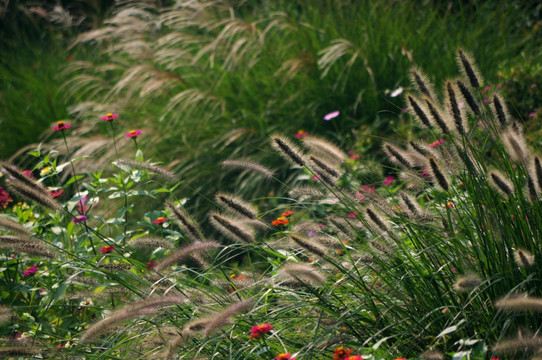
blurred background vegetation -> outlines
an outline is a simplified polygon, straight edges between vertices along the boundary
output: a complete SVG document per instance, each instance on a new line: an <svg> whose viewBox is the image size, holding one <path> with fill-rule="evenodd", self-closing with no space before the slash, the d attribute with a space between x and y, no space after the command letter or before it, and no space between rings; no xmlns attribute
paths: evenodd
<svg viewBox="0 0 542 360"><path fill-rule="evenodd" d="M203 213L207 210L197 192L210 198L217 190L241 192L250 199L260 187L246 177L233 177L217 164L228 158L246 158L271 164L277 159L268 156L267 137L276 131L292 137L300 130L332 139L343 147L370 159L382 160L370 152L380 146L382 137L395 136L396 141L406 138L413 132L402 111L405 106L393 91L409 88L408 69L416 63L438 84L455 71L454 51L460 45L472 52L488 84L502 84L504 95L516 106L514 115L526 121L540 116L540 50L542 6L539 1L406 1L332 0L314 1L212 0L190 1L17 1L2 1L1 10L0 126L4 135L0 147L0 158L20 157L38 140L54 146L49 129L58 119L73 122L70 146L102 160L79 164L87 170L97 170L114 157L111 146L104 146L107 132L98 119L107 112L121 113L116 125L122 156L133 157L133 145L122 135L132 129L144 129L139 142L147 158L164 164L176 172L184 182L177 196L189 198L187 205ZM324 122L323 115L337 110L341 112L337 118Z"/></svg>

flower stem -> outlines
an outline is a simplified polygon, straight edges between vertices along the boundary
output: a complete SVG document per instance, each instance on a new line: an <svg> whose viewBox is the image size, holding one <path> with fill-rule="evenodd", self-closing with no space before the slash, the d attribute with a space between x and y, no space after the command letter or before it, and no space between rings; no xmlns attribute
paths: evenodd
<svg viewBox="0 0 542 360"><path fill-rule="evenodd" d="M128 207L127 198L127 194L122 173L122 169L119 169L119 177L124 194L124 210L125 208L124 215L124 235L125 235L122 240L122 245L125 245L126 240L125 238L127 231L128 216L128 212L127 205ZM112 121L109 121L111 127L114 144L114 147L116 155L117 160L119 160L119 156L117 148L115 133Z"/></svg>

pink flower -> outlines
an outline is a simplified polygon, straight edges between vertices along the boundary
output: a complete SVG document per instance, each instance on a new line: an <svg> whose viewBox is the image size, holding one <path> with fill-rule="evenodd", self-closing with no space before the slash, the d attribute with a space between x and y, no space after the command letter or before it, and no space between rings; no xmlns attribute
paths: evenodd
<svg viewBox="0 0 542 360"><path fill-rule="evenodd" d="M156 220L152 221L152 223L157 224L163 223L167 221L168 219L169 218L160 217L159 216Z"/></svg>
<svg viewBox="0 0 542 360"><path fill-rule="evenodd" d="M68 129L72 126L70 124L66 124L62 121L58 121L56 126L53 127L53 131L62 131L66 129Z"/></svg>
<svg viewBox="0 0 542 360"><path fill-rule="evenodd" d="M392 176L387 176L384 181L383 183L384 185L388 185L392 183L393 182L395 178Z"/></svg>
<svg viewBox="0 0 542 360"><path fill-rule="evenodd" d="M77 216L71 219L73 220L71 220L74 224L78 224L86 221L87 219L88 218L84 215L79 215L81 216Z"/></svg>
<svg viewBox="0 0 542 360"><path fill-rule="evenodd" d="M531 112L529 115L530 118L535 117L537 113L535 112Z"/></svg>
<svg viewBox="0 0 542 360"><path fill-rule="evenodd" d="M430 177L430 175L428 171L427 172L428 168L429 167L425 167L421 173L422 176L426 177Z"/></svg>
<svg viewBox="0 0 542 360"><path fill-rule="evenodd" d="M441 139L435 141L429 144L429 147L433 148L441 144L442 143L444 143L444 139L441 138Z"/></svg>
<svg viewBox="0 0 542 360"><path fill-rule="evenodd" d="M351 156L350 154L350 159L355 160L359 159L360 157L360 155L356 154L352 154Z"/></svg>
<svg viewBox="0 0 542 360"><path fill-rule="evenodd" d="M374 193L375 191L375 186L364 185L361 190L368 192Z"/></svg>
<svg viewBox="0 0 542 360"><path fill-rule="evenodd" d="M25 277L30 276L34 274L39 270L36 265L31 265L33 266L27 267L27 269L23 272L22 276Z"/></svg>
<svg viewBox="0 0 542 360"><path fill-rule="evenodd" d="M489 99L485 98L483 100L484 104L487 104L489 101Z"/></svg>
<svg viewBox="0 0 542 360"><path fill-rule="evenodd" d="M23 176L24 175L30 178L34 178L34 173L33 175L32 171L28 170L24 170L23 172Z"/></svg>
<svg viewBox="0 0 542 360"><path fill-rule="evenodd" d="M88 198L87 196L83 196L77 204L79 214L83 214L87 212L89 208L86 204L87 200L88 202Z"/></svg>
<svg viewBox="0 0 542 360"><path fill-rule="evenodd" d="M260 338L262 334L268 333L269 332L273 329L269 322L265 324L260 324L255 326L251 328L251 333L250 340L254 339L255 338Z"/></svg>
<svg viewBox="0 0 542 360"><path fill-rule="evenodd" d="M294 135L296 138L300 138L304 137L308 135L308 133L303 130L298 130L298 132Z"/></svg>
<svg viewBox="0 0 542 360"><path fill-rule="evenodd" d="M333 111L333 112L326 114L323 118L323 120L328 121L333 119L340 115L340 111Z"/></svg>
<svg viewBox="0 0 542 360"><path fill-rule="evenodd" d="M535 88L537 87L537 83L533 83L531 86L531 90L533 88Z"/></svg>
<svg viewBox="0 0 542 360"><path fill-rule="evenodd" d="M46 294L46 290L44 289L39 289L39 291L38 291L40 295L42 295Z"/></svg>
<svg viewBox="0 0 542 360"><path fill-rule="evenodd" d="M501 83L500 85L499 83L497 86L497 89L501 89L502 87Z"/></svg>
<svg viewBox="0 0 542 360"><path fill-rule="evenodd" d="M109 245L105 245L107 246L102 247L100 250L101 253L106 254L111 253L115 248L114 244L113 246Z"/></svg>
<svg viewBox="0 0 542 360"><path fill-rule="evenodd" d="M13 201L9 193L2 189L4 188L0 187L0 207L4 209L6 209L9 203Z"/></svg>
<svg viewBox="0 0 542 360"><path fill-rule="evenodd" d="M486 86L483 91L483 92L487 92L491 89L490 86Z"/></svg>
<svg viewBox="0 0 542 360"><path fill-rule="evenodd" d="M143 132L140 130L131 130L130 132L125 135L125 137L130 138L136 138Z"/></svg>
<svg viewBox="0 0 542 360"><path fill-rule="evenodd" d="M119 114L107 113L105 117L104 115L101 119L104 121L111 121L115 119L119 116Z"/></svg>
<svg viewBox="0 0 542 360"><path fill-rule="evenodd" d="M318 175L314 175L311 179L311 180L315 181L319 180L319 176Z"/></svg>
<svg viewBox="0 0 542 360"><path fill-rule="evenodd" d="M354 218L358 215L357 214L356 212L352 212L348 214L348 217L353 218Z"/></svg>
<svg viewBox="0 0 542 360"><path fill-rule="evenodd" d="M52 198L56 198L60 196L64 193L64 190L62 189L58 189L60 190L54 190L50 191L50 194Z"/></svg>
<svg viewBox="0 0 542 360"><path fill-rule="evenodd" d="M296 360L295 358L291 358L291 355L288 353L281 353L275 357L275 360Z"/></svg>
<svg viewBox="0 0 542 360"><path fill-rule="evenodd" d="M404 110L403 108L401 112L404 113L404 114L409 112L409 109L408 108L404 108Z"/></svg>
<svg viewBox="0 0 542 360"><path fill-rule="evenodd" d="M13 254L10 254L10 258L14 259L17 257Z"/></svg>
<svg viewBox="0 0 542 360"><path fill-rule="evenodd" d="M346 359L348 360L363 360L363 357L359 355L353 355L355 356L351 356Z"/></svg>

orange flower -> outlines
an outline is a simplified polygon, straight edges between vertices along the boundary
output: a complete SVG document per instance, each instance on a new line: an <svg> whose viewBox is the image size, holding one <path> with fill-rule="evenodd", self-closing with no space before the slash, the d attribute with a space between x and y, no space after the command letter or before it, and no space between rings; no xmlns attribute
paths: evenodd
<svg viewBox="0 0 542 360"><path fill-rule="evenodd" d="M334 353L333 360L345 360L352 354L353 350L345 348L342 346L341 346L336 349L335 349Z"/></svg>
<svg viewBox="0 0 542 360"><path fill-rule="evenodd" d="M272 225L276 226L280 225L284 225L289 223L289 221L284 217L279 217L274 221L272 221Z"/></svg>
<svg viewBox="0 0 542 360"><path fill-rule="evenodd" d="M281 214L283 215L280 216L284 217L288 217L290 216L295 212L291 211L287 211Z"/></svg>

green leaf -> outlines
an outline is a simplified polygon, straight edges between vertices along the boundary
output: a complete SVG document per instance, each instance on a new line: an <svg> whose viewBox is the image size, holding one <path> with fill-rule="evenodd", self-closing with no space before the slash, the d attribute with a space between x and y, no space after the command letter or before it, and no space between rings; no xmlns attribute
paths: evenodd
<svg viewBox="0 0 542 360"><path fill-rule="evenodd" d="M85 175L77 175L73 177L72 177L66 182L65 187L76 181L77 181L85 177Z"/></svg>

